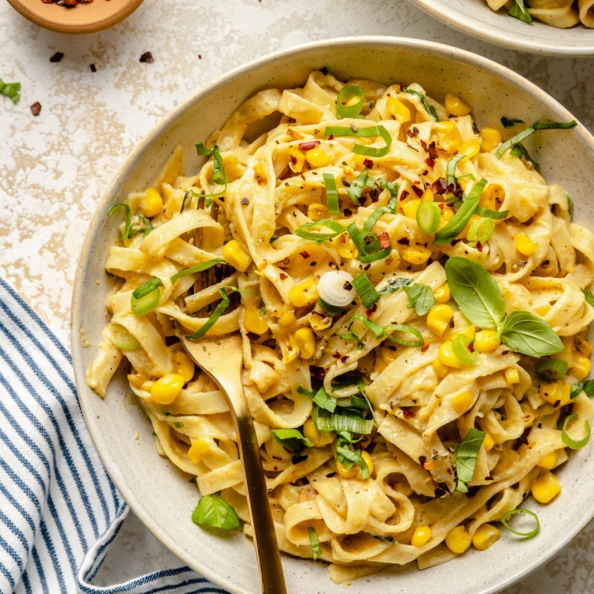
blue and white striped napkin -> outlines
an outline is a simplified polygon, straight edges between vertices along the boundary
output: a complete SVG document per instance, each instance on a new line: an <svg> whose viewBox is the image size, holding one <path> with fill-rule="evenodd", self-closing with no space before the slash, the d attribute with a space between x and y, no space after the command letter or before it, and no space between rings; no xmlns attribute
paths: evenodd
<svg viewBox="0 0 594 594"><path fill-rule="evenodd" d="M121 584L107 587L94 586L93 581L128 511L128 507L104 470L84 423L74 382L70 355L45 324L4 280L0 279L0 593L67 594L79 592L94 594L120 593L149 594L158 592L220 594L226 593L185 566L155 572Z"/></svg>

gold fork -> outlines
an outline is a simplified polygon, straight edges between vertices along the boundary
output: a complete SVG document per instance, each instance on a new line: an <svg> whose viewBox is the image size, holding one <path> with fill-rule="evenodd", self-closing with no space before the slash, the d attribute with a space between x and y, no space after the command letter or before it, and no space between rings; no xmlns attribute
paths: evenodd
<svg viewBox="0 0 594 594"><path fill-rule="evenodd" d="M253 530L253 537L263 594L286 594L286 588L282 564L268 498L267 488L252 418L244 392L241 377L243 355L240 335L233 334L220 337L203 337L195 342L179 331L178 335L186 351L199 367L209 375L221 388L226 395L239 439L239 450L243 471L248 504Z"/></svg>

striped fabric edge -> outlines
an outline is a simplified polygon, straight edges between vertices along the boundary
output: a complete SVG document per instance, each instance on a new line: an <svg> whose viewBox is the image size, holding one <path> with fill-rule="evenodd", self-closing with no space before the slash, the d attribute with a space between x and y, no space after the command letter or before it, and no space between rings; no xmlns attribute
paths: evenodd
<svg viewBox="0 0 594 594"><path fill-rule="evenodd" d="M41 319L4 280L0 278L0 592L22 594L118 593L151 594L160 592L228 594L186 566L154 572L119 585L100 587L92 583L128 512L128 507L108 476L95 450L83 419L74 382L70 354Z"/></svg>

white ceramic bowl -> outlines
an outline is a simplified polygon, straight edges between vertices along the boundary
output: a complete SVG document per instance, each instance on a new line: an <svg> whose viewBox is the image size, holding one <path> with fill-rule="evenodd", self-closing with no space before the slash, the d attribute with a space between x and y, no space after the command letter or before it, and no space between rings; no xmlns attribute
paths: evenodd
<svg viewBox="0 0 594 594"><path fill-rule="evenodd" d="M131 405L123 372L112 382L104 401L86 387L85 370L107 320L104 299L110 289L110 280L103 270L107 252L117 236L117 221L105 218L109 205L123 200L131 190L148 186L178 142L189 148L222 125L234 108L259 89L269 86L284 87L303 84L310 70L326 67L339 78L364 77L385 82L419 83L434 97L441 101L446 92L457 92L472 105L478 125L497 125L502 114L531 121L542 118L565 122L573 116L533 84L497 64L461 50L421 40L373 37L329 40L271 55L234 71L179 106L136 148L106 193L88 233L76 277L73 300L72 343L75 374L83 410L90 432L109 474L137 516L159 540L188 565L234 593L260 592L252 542L241 533L226 539L210 535L189 521L198 498L196 487L181 476L171 463L156 453L150 424L137 405ZM560 474L563 489L559 498L550 506L537 508L542 527L539 536L524 542L507 533L486 552L470 551L458 560L421 572L414 567L393 570L358 581L352 588L359 594L375 594L379 591L472 594L497 591L527 575L556 554L594 517L594 459L590 446L576 452ZM528 151L538 160L549 183L561 183L575 200L575 220L592 226L594 215L589 177L594 169L594 139L581 125L566 133L542 133L532 142L527 142ZM344 594L345 590L329 581L325 564L284 556L289 593Z"/></svg>
<svg viewBox="0 0 594 594"><path fill-rule="evenodd" d="M558 29L537 21L527 24L508 15L504 9L498 12L492 11L484 0L408 0L414 5L447 25L473 37L510 49L538 54L569 57L594 56L594 29L589 29L581 25L568 29Z"/></svg>

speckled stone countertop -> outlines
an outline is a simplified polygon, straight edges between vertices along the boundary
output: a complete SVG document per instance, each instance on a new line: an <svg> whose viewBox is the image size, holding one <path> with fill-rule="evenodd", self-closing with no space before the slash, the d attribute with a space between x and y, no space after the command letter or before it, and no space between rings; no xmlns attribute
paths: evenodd
<svg viewBox="0 0 594 594"><path fill-rule="evenodd" d="M69 338L70 301L76 263L89 222L105 189L134 146L177 104L227 71L264 54L307 42L349 35L391 35L426 39L470 50L500 63L527 77L565 105L590 131L594 131L594 58L560 59L519 53L492 46L446 28L404 0L291 0L229 0L209 3L196 0L146 0L126 21L100 33L74 36L44 30L26 20L7 3L0 0L0 76L5 82L18 81L23 85L18 105L0 96L0 201L3 215L0 219L0 275L12 284L67 345ZM574 542L543 568L507 590L506 594L594 592L594 524L590 524ZM172 555L130 514L96 580L99 585L117 583L174 563ZM36 117L29 107L38 101L42 109ZM153 61L139 61L144 52L152 52ZM56 52L64 53L60 61L49 62Z"/></svg>

